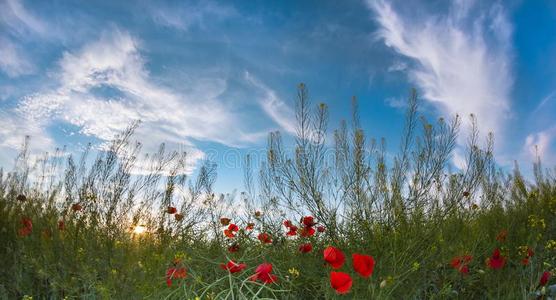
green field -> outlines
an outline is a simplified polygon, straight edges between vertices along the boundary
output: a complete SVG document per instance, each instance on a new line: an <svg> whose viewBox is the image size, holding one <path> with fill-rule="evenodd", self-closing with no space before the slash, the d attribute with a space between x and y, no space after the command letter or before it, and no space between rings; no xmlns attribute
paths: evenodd
<svg viewBox="0 0 556 300"><path fill-rule="evenodd" d="M185 176L187 154L161 151L140 162L150 172L134 175L141 146L133 140L134 123L103 151L86 150L81 156L50 156L33 161L24 146L15 167L0 174L0 299L15 299L531 299L556 297L556 282L550 275L556 272L556 172L537 161L527 176L521 174L517 162L512 172L501 169L493 156L493 137L481 133L470 116L430 121L419 116L417 97L414 93L409 97L405 129L396 149L387 148L385 142L368 138L360 127L356 101L353 116L334 130L327 130L327 105L310 103L304 85L299 86L297 108L297 136L291 145L285 143L279 133L270 133L265 158L254 167L253 157L245 157L243 187L226 195L214 190L217 166L209 161L204 162L195 175ZM461 140L465 140L465 165L461 169L451 166L452 152ZM521 162L529 170L529 162Z"/></svg>

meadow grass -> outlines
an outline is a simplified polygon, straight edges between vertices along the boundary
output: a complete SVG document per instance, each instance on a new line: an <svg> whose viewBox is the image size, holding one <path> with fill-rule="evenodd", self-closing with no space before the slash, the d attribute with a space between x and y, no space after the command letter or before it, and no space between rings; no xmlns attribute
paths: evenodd
<svg viewBox="0 0 556 300"><path fill-rule="evenodd" d="M460 137L460 118L430 122L418 115L416 93L412 91L408 102L405 128L396 155L386 151L385 141L367 140L360 125L355 98L351 120L327 134L328 114L326 104L311 105L306 86L299 85L296 113L298 124L293 151L288 151L278 131L270 134L265 158L257 169L252 168L252 157L246 156L243 192L222 195L215 192L216 164L207 161L201 164L197 177L187 178L186 153L167 152L162 145L159 152L139 159L141 144L132 142L135 123L123 132L93 158L89 148L79 157L55 155L33 160L25 145L12 171L0 173L0 299L184 299L530 299L556 297L553 277L541 285L542 272L554 272L556 264L556 180L554 170L546 169L537 160L532 177L525 179L516 165L512 173L501 171L494 160L492 135L482 142L472 116L466 136ZM363 277L357 271L351 258L354 253L371 255L375 263L371 276ZM330 284L331 271L346 272L353 280L348 293L339 294ZM335 270L325 261L323 251L331 245L346 255L345 263ZM463 168L450 168L451 154L466 139L466 162ZM245 264L244 269L231 273L221 267L230 260ZM257 272L257 267L264 262L272 263L272 272ZM303 216L313 216L316 224L302 224ZM312 244L312 252L300 253L299 246ZM297 231L285 228L285 220L298 227ZM499 249L501 257L493 257L494 249ZM504 263L502 267L493 265L493 260ZM465 261L456 258L465 255L471 256ZM266 243L261 233L269 235Z"/></svg>

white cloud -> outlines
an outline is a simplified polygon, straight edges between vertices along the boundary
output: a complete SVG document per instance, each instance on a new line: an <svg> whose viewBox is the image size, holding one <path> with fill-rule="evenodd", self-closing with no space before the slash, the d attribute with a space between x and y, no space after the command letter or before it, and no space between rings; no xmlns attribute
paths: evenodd
<svg viewBox="0 0 556 300"><path fill-rule="evenodd" d="M197 3L180 3L177 5L170 5L158 2L154 5L147 8L150 12L152 18L155 23L164 26L178 29L183 31L187 31L193 26L205 27L207 24L236 15L236 11L232 7L221 5L223 4L210 1L201 1Z"/></svg>
<svg viewBox="0 0 556 300"><path fill-rule="evenodd" d="M27 120L19 114L0 110L0 147L4 147L14 149L19 149L23 143L24 136L29 136L33 138L33 143L45 150L52 146L52 141L44 132L40 125L35 122Z"/></svg>
<svg viewBox="0 0 556 300"><path fill-rule="evenodd" d="M400 97L389 97L385 99L384 102L391 107L399 109L406 108L407 106L408 100Z"/></svg>
<svg viewBox="0 0 556 300"><path fill-rule="evenodd" d="M267 115L286 132L292 134L296 134L295 121L295 115L293 110L281 99L277 96L276 92L264 84L248 72L245 72L245 79L251 84L262 91L263 95L259 101L260 106Z"/></svg>
<svg viewBox="0 0 556 300"><path fill-rule="evenodd" d="M447 15L428 15L422 18L413 18L398 13L390 4L380 0L376 1L367 0L368 5L373 12L379 27L377 35L384 43L410 62L407 68L408 77L422 92L425 99L429 101L444 114L449 115L457 114L466 116L472 113L477 116L479 128L483 133L495 132L498 142L504 134L504 126L510 115L510 93L513 82L511 70L511 38L512 28L501 5L494 5L487 10L479 13L475 9L477 5L468 1L454 1ZM459 143L464 144L463 136Z"/></svg>
<svg viewBox="0 0 556 300"><path fill-rule="evenodd" d="M402 61L395 61L393 64L388 67L388 72L390 72L403 71L407 69L407 63Z"/></svg>
<svg viewBox="0 0 556 300"><path fill-rule="evenodd" d="M4 24L5 28L9 29L13 34L24 35L31 33L44 34L48 34L48 29L45 23L36 16L28 11L20 0L4 0L0 2L0 24Z"/></svg>
<svg viewBox="0 0 556 300"><path fill-rule="evenodd" d="M45 152L54 150L54 143L51 138L38 123L28 120L20 114L0 109L0 167L5 167L9 169L13 166L12 164L16 156L23 146L25 137L28 136L31 138L31 154L35 157Z"/></svg>
<svg viewBox="0 0 556 300"><path fill-rule="evenodd" d="M526 138L525 143L523 147L523 152L525 155L525 157L531 161L535 161L537 157L540 158L542 162L552 165L556 163L556 156L552 153L554 153L554 146L556 139L556 126L535 133L529 134Z"/></svg>
<svg viewBox="0 0 556 300"><path fill-rule="evenodd" d="M186 150L194 160L202 159L203 155L193 144L192 139L204 140L217 142L230 146L236 146L255 141L260 135L246 131L240 117L229 107L220 101L219 97L227 88L226 77L197 78L190 82L187 94L178 93L171 89L156 83L145 68L145 61L139 50L141 43L126 32L115 29L110 32L104 32L99 40L85 45L81 50L65 53L59 63L59 69L55 76L59 82L59 88L29 95L21 101L17 111L32 121L45 126L53 121L62 121L80 128L80 133L107 141L135 120L141 120L142 124L137 131L137 139L143 142L145 150L156 151L159 143L166 142L170 150L175 149Z"/></svg>
<svg viewBox="0 0 556 300"><path fill-rule="evenodd" d="M47 25L35 15L28 11L20 0L2 0L0 4L0 70L12 78L33 73L35 72L35 67L30 56L25 48L20 45L21 40L32 40L35 36L43 37L52 35L52 30Z"/></svg>
<svg viewBox="0 0 556 300"><path fill-rule="evenodd" d="M34 66L30 62L22 50L17 46L9 40L0 36L0 70L2 71L10 77L14 78L23 75L29 74L34 72Z"/></svg>

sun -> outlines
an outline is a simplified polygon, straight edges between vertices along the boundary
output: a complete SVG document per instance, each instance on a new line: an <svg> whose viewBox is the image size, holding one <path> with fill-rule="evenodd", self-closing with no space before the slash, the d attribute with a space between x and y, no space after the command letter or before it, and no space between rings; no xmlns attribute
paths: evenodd
<svg viewBox="0 0 556 300"><path fill-rule="evenodd" d="M137 234L139 235L144 234L147 230L146 226L142 225L137 225L133 228L132 232L133 234Z"/></svg>

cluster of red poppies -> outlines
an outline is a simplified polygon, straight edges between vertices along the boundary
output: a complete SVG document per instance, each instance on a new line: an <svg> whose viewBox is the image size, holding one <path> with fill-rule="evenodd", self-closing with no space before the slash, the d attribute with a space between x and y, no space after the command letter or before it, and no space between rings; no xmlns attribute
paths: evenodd
<svg viewBox="0 0 556 300"><path fill-rule="evenodd" d="M529 264L530 260L530 258L534 256L534 251L529 247L528 246L525 252L525 257L521 260L521 264L525 266Z"/></svg>
<svg viewBox="0 0 556 300"><path fill-rule="evenodd" d="M352 256L352 265L356 273L365 278L370 277L374 271L375 261L373 257L369 255L353 253ZM330 286L339 294L344 294L350 292L353 282L351 276L347 273L344 272L330 271ZM331 269L339 269L344 265L345 259L345 255L340 249L330 246L323 251L323 253L325 262L333 268Z"/></svg>
<svg viewBox="0 0 556 300"><path fill-rule="evenodd" d="M171 287L174 279L182 279L186 277L187 273L185 268L183 267L172 267L167 269L166 276L166 282L168 287Z"/></svg>
<svg viewBox="0 0 556 300"><path fill-rule="evenodd" d="M314 236L316 232L322 233L325 232L325 227L316 223L314 217L310 216L306 216L301 218L299 227L293 224L291 220L284 220L283 225L287 228L286 236L293 236L308 237ZM235 238L237 233L240 229L236 224L232 223L230 218L223 217L219 219L222 226L228 226L223 230L224 236L230 239ZM258 234L257 238L261 243L266 244L272 243L272 238L270 234L263 232ZM311 243L304 243L299 246L299 251L303 253L311 252L313 248ZM228 248L228 252L236 252L240 248L238 243L234 242ZM254 229L255 225L254 223L247 223L245 230L249 231Z"/></svg>
<svg viewBox="0 0 556 300"><path fill-rule="evenodd" d="M286 236L294 236L298 235L304 238L314 236L316 232L322 233L325 232L325 227L316 223L314 217L310 216L306 216L301 218L299 227L295 225L289 220L284 220L283 225L287 228ZM354 253L352 256L352 264L356 273L365 278L367 278L372 275L375 263L373 256ZM351 277L348 273L336 271L330 271L330 285L337 293L342 294L350 292L353 281ZM340 249L330 246L325 249L323 253L324 261L335 270L339 269L345 264L345 255ZM253 281L259 281L266 284L275 282L278 280L276 275L272 274L272 263L264 262L255 269L255 273L248 278ZM240 229L236 224L232 223L230 218L222 217L220 220L221 225L226 227L223 231L225 236L230 239L235 238L237 233ZM239 263L233 260L229 260L226 264L222 263L219 267L233 274L241 272L247 268L246 263ZM172 278L185 278L185 269L173 266L167 270L167 282L170 287ZM257 239L264 244L272 243L272 237L267 233L262 232L258 234ZM313 251L312 243L308 242L300 245L298 250L302 253L307 253ZM228 247L228 252L235 252L239 250L239 244L235 242ZM244 230L254 230L254 224L249 222Z"/></svg>
<svg viewBox="0 0 556 300"><path fill-rule="evenodd" d="M259 265L255 270L255 274L252 275L248 278L252 281L258 281L267 284L273 283L278 280L276 275L272 274L273 267L272 264L266 262ZM174 261L172 267L168 268L166 272L166 282L168 287L171 287L174 279L182 279L186 277L187 273L185 267L177 267L180 263L178 259L178 262ZM233 274L241 272L248 266L244 263L238 263L233 260L229 260L226 264L220 264L220 268L229 272Z"/></svg>
<svg viewBox="0 0 556 300"><path fill-rule="evenodd" d="M312 216L303 216L300 221L301 225L301 229L299 231L299 235L302 237L309 237L315 235L315 230L314 228L317 224ZM286 220L282 223L286 228L288 230L286 234L288 236L297 236L299 228L293 224L290 220ZM318 232L321 233L325 231L325 226L320 225L316 227Z"/></svg>
<svg viewBox="0 0 556 300"><path fill-rule="evenodd" d="M372 256L354 253L352 256L352 264L356 273L365 278L371 277L375 264L374 258ZM350 292L353 282L352 278L348 273L335 271L330 271L330 286L339 294L344 294ZM257 267L254 274L248 278L252 281L259 281L266 284L274 283L278 280L276 275L272 274L273 265L267 262L264 262ZM340 249L330 246L323 250L324 261L334 270L339 269L345 264L345 255ZM239 273L248 267L245 263L239 263L232 260L220 265L221 268L233 274ZM172 268L167 270L176 272L177 268Z"/></svg>
<svg viewBox="0 0 556 300"><path fill-rule="evenodd" d="M28 217L25 216L21 218L20 222L22 226L18 230L17 234L21 237L25 237L31 234L33 230L33 226L32 219ZM73 205L72 203L71 209L76 212L82 210L82 206L78 203L74 203ZM16 199L20 202L25 202L27 201L27 197L25 195L21 194L16 197ZM65 223L63 220L59 220L58 223L58 229L62 231L65 230Z"/></svg>
<svg viewBox="0 0 556 300"><path fill-rule="evenodd" d="M499 248L495 248L491 256L486 259L486 265L489 269L496 270L503 269L507 261L506 257L502 255ZM458 256L453 258L450 264L451 266L462 274L465 275L469 274L469 264L472 260L472 255L464 255L462 256ZM525 256L521 261L521 265L528 265L531 258L534 254L533 250L528 246ZM540 280L540 285L544 287L550 278L550 272L544 272Z"/></svg>
<svg viewBox="0 0 556 300"><path fill-rule="evenodd" d="M184 216L183 214L177 213L177 209L175 207L169 206L167 209L167 213L171 215L174 215L175 220L178 221L178 222L183 220Z"/></svg>
<svg viewBox="0 0 556 300"><path fill-rule="evenodd" d="M492 270L496 270L503 269L506 264L507 260L506 256L502 255L499 248L495 248L491 256L487 258L485 262L487 267ZM466 254L462 256L456 256L451 260L450 265L459 272L464 275L469 274L469 265L473 258L471 255ZM524 251L524 256L522 260L521 259L521 264L525 266L529 264L531 259L534 255L533 249L529 247L525 247ZM507 230L501 230L495 238L497 242L501 243L505 242L508 234ZM550 278L551 272L544 272L541 277L539 285L543 286L547 284Z"/></svg>
<svg viewBox="0 0 556 300"><path fill-rule="evenodd" d="M18 236L23 237L29 236L33 231L33 223L31 218L25 216L20 219L21 226L17 232ZM80 212L83 208L80 204L76 203L71 205L71 210L75 212ZM60 231L64 231L66 227L64 220L59 220L57 226ZM15 199L22 202L27 201L27 199L24 195L20 195ZM43 231L43 235L50 236L50 229L46 229Z"/></svg>
<svg viewBox="0 0 556 300"><path fill-rule="evenodd" d="M266 262L259 265L255 270L255 274L252 275L248 278L252 281L259 281L265 283L273 283L277 281L277 276L272 273L273 268L272 264ZM243 263L238 263L232 260L227 262L229 263L219 265L221 268L228 271L233 274L233 273L237 273L242 271L248 266Z"/></svg>

